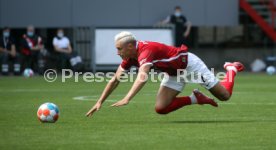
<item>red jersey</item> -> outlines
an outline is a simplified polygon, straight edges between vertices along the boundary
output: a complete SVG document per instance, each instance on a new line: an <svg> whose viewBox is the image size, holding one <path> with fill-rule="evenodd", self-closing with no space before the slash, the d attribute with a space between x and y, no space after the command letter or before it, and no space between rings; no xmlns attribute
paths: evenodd
<svg viewBox="0 0 276 150"><path fill-rule="evenodd" d="M23 37L22 47L21 52L25 55L31 55L31 48L32 48L38 45L42 45L43 44L42 42L42 38L39 36L35 35L31 38L24 34Z"/></svg>
<svg viewBox="0 0 276 150"><path fill-rule="evenodd" d="M160 70L169 74L170 75L177 75L177 69L185 69L187 66L188 52L187 54L188 49L184 44L180 47L175 47L166 45L161 43L146 41L138 41L137 44L137 50L138 58L137 60L133 59L126 59L122 61L121 66L124 70L129 70L131 66L135 66L139 67L145 64L148 64L153 66L153 68Z"/></svg>

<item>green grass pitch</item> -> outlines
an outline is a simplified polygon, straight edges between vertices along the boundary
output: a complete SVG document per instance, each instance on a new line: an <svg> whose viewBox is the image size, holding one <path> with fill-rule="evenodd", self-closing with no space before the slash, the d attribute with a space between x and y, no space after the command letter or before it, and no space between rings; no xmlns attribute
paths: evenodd
<svg viewBox="0 0 276 150"><path fill-rule="evenodd" d="M157 115L154 110L155 96L160 84L148 82L141 92L126 106L118 108L109 107L116 100L120 100L131 86L131 83L121 83L115 92L107 100L100 111L96 113L92 118L86 118L85 114L97 100L106 83L86 83L82 81L75 83L73 79L68 80L62 84L60 76L56 82L48 83L41 77L35 77L27 79L22 77L0 77L0 150L13 149L25 149L29 150L36 149L75 149L79 150L86 149L124 149L128 150L132 149L192 149L233 150L248 149L252 150L269 149L276 149L276 76L270 76L263 74L238 74L232 98L227 102L219 102L219 107L215 108L208 105L201 106L197 105L188 106L167 115ZM40 123L36 116L36 112L39 106L45 102L52 102L58 105L60 110L60 119L55 123ZM198 85L188 84L181 95L190 95L193 88L198 88L203 92L210 95L207 91ZM88 98L88 100L75 100L72 98Z"/></svg>

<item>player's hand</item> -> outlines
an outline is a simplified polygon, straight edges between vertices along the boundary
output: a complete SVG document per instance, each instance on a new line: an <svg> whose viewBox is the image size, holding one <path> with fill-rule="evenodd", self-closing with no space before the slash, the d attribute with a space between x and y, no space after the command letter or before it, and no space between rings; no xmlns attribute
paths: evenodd
<svg viewBox="0 0 276 150"><path fill-rule="evenodd" d="M97 102L86 114L87 118L88 117L92 116L94 112L98 111L101 107L102 104L99 102Z"/></svg>
<svg viewBox="0 0 276 150"><path fill-rule="evenodd" d="M39 50L43 49L45 47L43 45L39 45L37 46Z"/></svg>
<svg viewBox="0 0 276 150"><path fill-rule="evenodd" d="M5 48L3 52L9 54L11 53L6 49Z"/></svg>
<svg viewBox="0 0 276 150"><path fill-rule="evenodd" d="M10 54L13 58L14 57L16 56L16 52L15 51L11 51Z"/></svg>
<svg viewBox="0 0 276 150"><path fill-rule="evenodd" d="M67 54L71 54L72 51L71 51L67 49L67 50L62 51Z"/></svg>
<svg viewBox="0 0 276 150"><path fill-rule="evenodd" d="M30 49L34 51L35 51L39 50L38 46L34 46Z"/></svg>
<svg viewBox="0 0 276 150"><path fill-rule="evenodd" d="M129 103L129 100L125 99L123 99L111 105L112 106L117 106L115 107L126 105Z"/></svg>
<svg viewBox="0 0 276 150"><path fill-rule="evenodd" d="M186 39L189 35L189 32L184 32L183 35Z"/></svg>

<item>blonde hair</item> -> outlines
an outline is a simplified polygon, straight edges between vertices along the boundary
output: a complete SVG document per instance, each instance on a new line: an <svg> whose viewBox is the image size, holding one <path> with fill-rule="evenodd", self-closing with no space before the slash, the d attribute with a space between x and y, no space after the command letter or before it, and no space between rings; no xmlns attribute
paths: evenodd
<svg viewBox="0 0 276 150"><path fill-rule="evenodd" d="M116 43L120 41L121 42L123 43L121 44L124 44L132 42L136 42L136 38L131 32L125 31L123 31L121 32L114 36L116 37L114 37L115 43Z"/></svg>

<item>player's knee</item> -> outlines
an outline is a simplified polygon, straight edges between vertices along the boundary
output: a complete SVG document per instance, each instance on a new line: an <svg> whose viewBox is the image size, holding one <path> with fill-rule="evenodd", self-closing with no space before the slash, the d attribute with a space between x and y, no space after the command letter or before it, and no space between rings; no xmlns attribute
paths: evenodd
<svg viewBox="0 0 276 150"><path fill-rule="evenodd" d="M163 115L170 113L168 112L163 108L157 107L156 107L155 108L156 113Z"/></svg>

